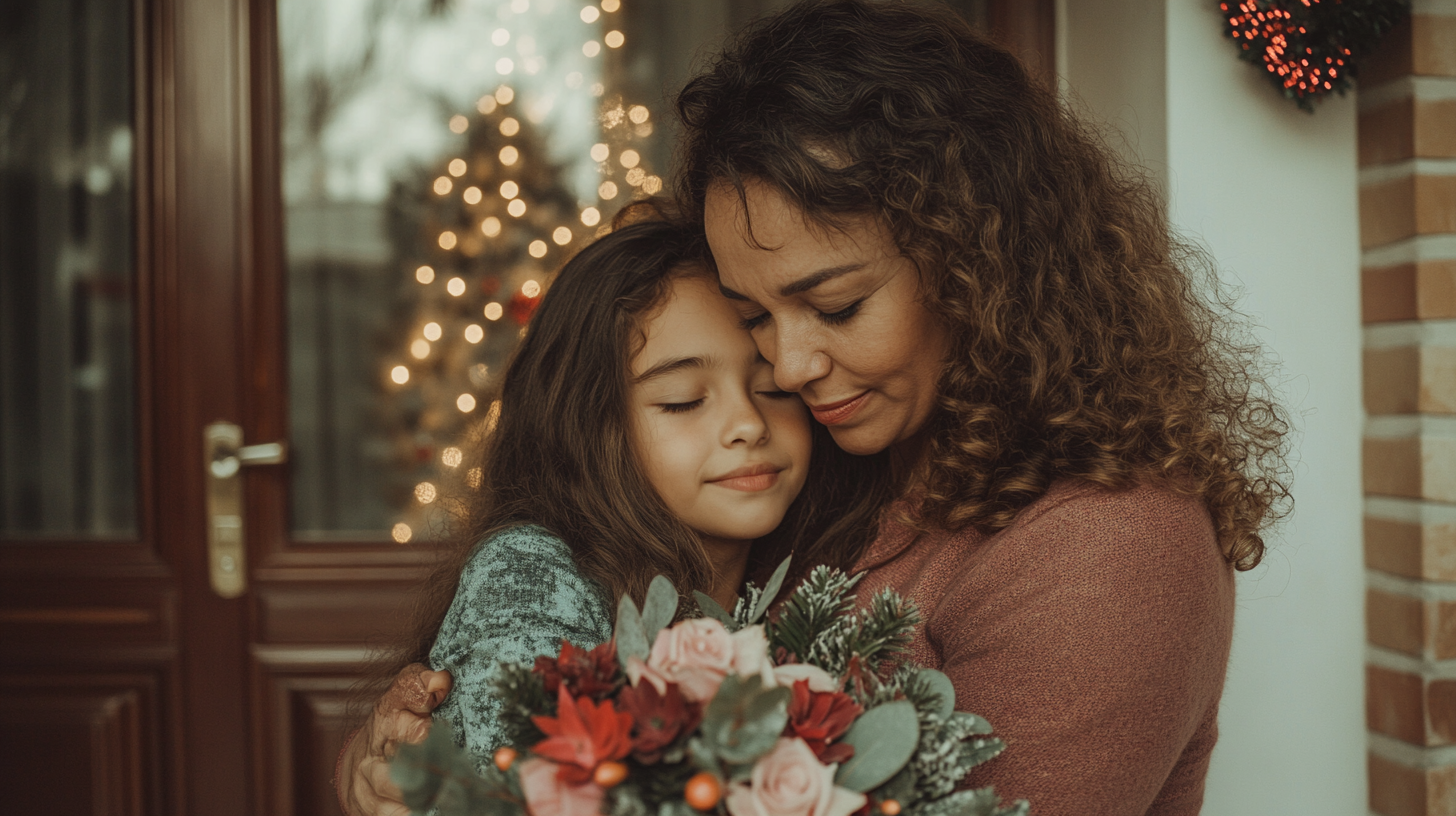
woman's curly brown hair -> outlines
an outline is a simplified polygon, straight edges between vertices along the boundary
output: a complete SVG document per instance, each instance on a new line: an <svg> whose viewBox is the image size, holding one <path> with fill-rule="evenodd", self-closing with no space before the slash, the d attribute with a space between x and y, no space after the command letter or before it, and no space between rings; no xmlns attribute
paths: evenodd
<svg viewBox="0 0 1456 816"><path fill-rule="evenodd" d="M1108 149L1008 52L986 40L949 11L901 3L836 0L802 3L749 27L677 100L684 129L677 185L686 210L701 213L709 187L752 179L772 185L818 223L834 229L848 215L872 214L883 222L922 275L927 306L948 326L952 349L943 376L919 515L935 526L1002 529L1060 478L1076 478L1114 489L1152 478L1204 499L1226 558L1242 570L1254 567L1265 553L1261 530L1288 511L1287 418L1265 383L1265 361L1201 253L1172 237L1161 198L1142 176L1117 163Z"/></svg>

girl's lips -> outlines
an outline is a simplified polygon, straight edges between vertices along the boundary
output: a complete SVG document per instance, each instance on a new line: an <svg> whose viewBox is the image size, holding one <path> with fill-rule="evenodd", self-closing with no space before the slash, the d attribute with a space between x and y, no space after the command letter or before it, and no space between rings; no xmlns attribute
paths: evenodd
<svg viewBox="0 0 1456 816"><path fill-rule="evenodd" d="M747 492L757 492L766 490L776 484L781 468L771 465L754 465L736 469L720 477L707 483Z"/></svg>
<svg viewBox="0 0 1456 816"><path fill-rule="evenodd" d="M870 392L866 391L855 397L845 400L819 406L811 406L811 412L817 421L825 425L839 424L848 420L866 400Z"/></svg>

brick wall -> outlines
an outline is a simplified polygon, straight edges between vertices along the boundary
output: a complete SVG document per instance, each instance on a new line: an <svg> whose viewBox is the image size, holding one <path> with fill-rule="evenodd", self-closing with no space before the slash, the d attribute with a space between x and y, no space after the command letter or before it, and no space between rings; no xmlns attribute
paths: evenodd
<svg viewBox="0 0 1456 816"><path fill-rule="evenodd" d="M1416 0L1411 20L1392 33L1363 71L1359 100L1360 208L1364 337L1364 403L1368 415L1363 449L1367 630L1366 713L1369 736L1370 808L1382 816L1456 814L1456 0Z"/></svg>

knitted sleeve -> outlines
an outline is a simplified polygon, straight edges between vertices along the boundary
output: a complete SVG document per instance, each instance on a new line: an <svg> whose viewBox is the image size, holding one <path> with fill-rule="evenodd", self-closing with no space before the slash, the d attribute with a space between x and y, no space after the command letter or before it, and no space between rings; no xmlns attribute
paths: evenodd
<svg viewBox="0 0 1456 816"><path fill-rule="evenodd" d="M452 724L458 741L470 751L482 769L505 738L498 722L501 701L494 695L493 682L500 662L531 662L537 655L558 653L562 638L582 647L594 647L612 638L612 612L605 590L580 572L566 543L540 527L520 526L501 531L480 544L462 572L456 594L438 632L430 654L431 668L449 671L454 679L451 693L433 715Z"/></svg>

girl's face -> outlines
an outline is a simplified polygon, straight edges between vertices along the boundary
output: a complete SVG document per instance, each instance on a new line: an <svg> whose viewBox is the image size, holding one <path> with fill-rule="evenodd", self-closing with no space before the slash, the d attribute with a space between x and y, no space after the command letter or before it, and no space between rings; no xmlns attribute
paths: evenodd
<svg viewBox="0 0 1456 816"><path fill-rule="evenodd" d="M804 484L810 459L811 436L806 409L798 397L775 386L773 368L759 353L750 335L739 326L740 317L708 276L692 275L674 279L666 301L642 321L645 343L630 363L629 399L634 435L648 479L677 518L706 537L731 540L752 540L773 531Z"/></svg>
<svg viewBox="0 0 1456 816"><path fill-rule="evenodd" d="M851 219L843 230L826 230L810 224L793 204L767 184L748 183L746 197L752 235L737 191L725 184L710 189L705 208L706 234L719 271L722 292L731 298L765 358L773 363L776 382L784 390L797 392L843 450L856 454L872 454L916 436L935 410L938 381L949 343L941 323L921 302L918 271L874 218Z"/></svg>

